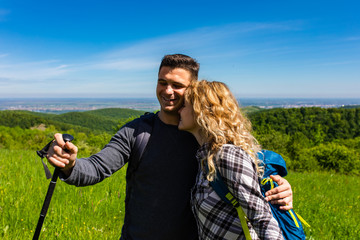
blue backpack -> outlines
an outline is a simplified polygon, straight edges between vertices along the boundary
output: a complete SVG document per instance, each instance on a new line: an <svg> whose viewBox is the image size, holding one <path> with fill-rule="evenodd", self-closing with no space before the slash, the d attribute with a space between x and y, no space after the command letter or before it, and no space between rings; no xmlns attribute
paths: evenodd
<svg viewBox="0 0 360 240"><path fill-rule="evenodd" d="M131 176L137 169L144 151L150 138L153 124L156 114L152 113L146 113L139 118L142 120L142 124L139 124L139 128L135 132L135 142L133 148L132 154L127 171L127 178L131 178ZM280 210L278 205L273 205L269 203L273 215L277 221L285 239L292 240L301 240L305 239L305 236L302 225L299 219L307 226L310 227L301 217L292 210L286 211ZM279 185L268 176L273 175L278 175L285 177L287 174L286 164L283 158L278 154L274 152L266 150L263 150L257 154L259 158L264 163L264 175L260 185L263 196L265 196L265 192ZM247 240L251 239L247 223L247 217L237 201L229 191L220 174L219 171L216 171L217 175L214 180L210 184L215 191L223 201L233 205L237 210L241 223L244 232Z"/></svg>
<svg viewBox="0 0 360 240"><path fill-rule="evenodd" d="M273 216L277 221L282 232L284 239L291 240L305 240L305 234L301 222L303 222L306 226L310 227L303 218L302 218L291 209L287 211L279 209L279 205L274 205L269 203ZM261 150L257 155L264 165L264 174L260 183L261 191L264 197L267 191L278 186L270 177L270 175L278 175L285 177L287 174L286 164L283 158L278 154L272 151L266 150ZM244 233L247 240L250 240L251 238L247 224L247 219L245 214L238 202L233 196L226 185L218 171L216 171L216 176L210 184L211 186L221 199L226 202L233 205L237 210Z"/></svg>

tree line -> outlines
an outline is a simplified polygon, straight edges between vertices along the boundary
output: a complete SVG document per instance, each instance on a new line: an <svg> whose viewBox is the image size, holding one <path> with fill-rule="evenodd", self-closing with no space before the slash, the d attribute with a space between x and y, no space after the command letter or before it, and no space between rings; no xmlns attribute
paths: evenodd
<svg viewBox="0 0 360 240"><path fill-rule="evenodd" d="M309 108L296 108L286 109L280 108L251 113L250 112L249 117L253 125L254 134L264 149L274 150L282 155L285 159L289 169L300 171L327 170L345 173L356 174L360 174L360 108L331 108L327 109L315 107Z"/></svg>
<svg viewBox="0 0 360 240"><path fill-rule="evenodd" d="M281 108L257 111L246 111L252 123L255 136L264 149L272 150L281 154L286 161L288 168L297 171L316 171L321 170L334 171L349 174L360 174L360 108L331 108L327 109L314 107L310 108L293 108L287 109ZM39 150L51 139L56 132L65 132L74 135L76 144L81 154L88 155L98 152L111 138L118 129L127 122L141 115L141 111L128 111L123 114L123 109L108 109L78 113L70 113L53 116L48 114L42 114L23 111L0 111L0 148ZM46 128L40 128L41 124Z"/></svg>

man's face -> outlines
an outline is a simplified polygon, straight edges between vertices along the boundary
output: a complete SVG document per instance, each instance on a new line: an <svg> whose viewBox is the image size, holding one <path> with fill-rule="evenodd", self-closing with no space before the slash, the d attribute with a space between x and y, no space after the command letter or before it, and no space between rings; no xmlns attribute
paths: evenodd
<svg viewBox="0 0 360 240"><path fill-rule="evenodd" d="M189 85L191 81L191 76L190 72L184 69L180 68L176 68L172 69L169 67L161 67L158 77L158 81L156 91L157 97L161 107L161 111L168 114L178 114L178 110L183 106L183 102L184 94L186 89Z"/></svg>

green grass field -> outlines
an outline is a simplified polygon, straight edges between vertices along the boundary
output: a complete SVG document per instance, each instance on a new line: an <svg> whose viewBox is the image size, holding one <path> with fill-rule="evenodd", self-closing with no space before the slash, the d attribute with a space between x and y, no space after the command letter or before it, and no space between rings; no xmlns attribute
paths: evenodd
<svg viewBox="0 0 360 240"><path fill-rule="evenodd" d="M58 181L49 210L46 217L40 239L119 239L124 215L125 181L125 171L121 170L111 177L98 185L81 188L77 188ZM359 177L327 173L299 173L291 172L287 178L292 186L294 194L294 210L307 220L312 228L305 228L307 239L360 239L360 181ZM40 160L34 151L8 150L0 149L0 239L31 239L34 233L49 182L45 177Z"/></svg>

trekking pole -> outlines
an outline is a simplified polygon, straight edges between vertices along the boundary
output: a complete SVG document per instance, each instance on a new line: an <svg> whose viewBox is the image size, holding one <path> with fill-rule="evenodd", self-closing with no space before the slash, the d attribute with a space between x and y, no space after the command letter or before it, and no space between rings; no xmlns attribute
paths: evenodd
<svg viewBox="0 0 360 240"><path fill-rule="evenodd" d="M45 199L41 210L40 215L35 232L33 238L33 240L37 240L39 237L45 217L47 213L50 203L56 184L57 179L60 173L60 168L56 167L49 185ZM47 178L51 178L51 174L49 170L45 164L42 160L46 155L53 141L52 139L42 150L36 152L41 158L41 160L43 164ZM62 137L65 142L71 141L75 138L72 135L68 134L63 134Z"/></svg>

